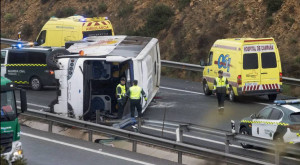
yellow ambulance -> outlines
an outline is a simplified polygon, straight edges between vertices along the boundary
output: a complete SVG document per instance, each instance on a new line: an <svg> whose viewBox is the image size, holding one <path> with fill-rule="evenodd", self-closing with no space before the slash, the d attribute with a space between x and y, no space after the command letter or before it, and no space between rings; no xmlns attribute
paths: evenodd
<svg viewBox="0 0 300 165"><path fill-rule="evenodd" d="M277 96L282 90L282 71L280 58L278 48L273 38L235 38L233 39L221 39L216 41L213 45L209 54L208 60L203 71L203 90L206 95L211 95L212 93L214 80L218 75L218 71L222 70L230 85L231 90L229 94L230 101L235 101L238 96L251 96L268 95L269 100L275 100Z"/></svg>
<svg viewBox="0 0 300 165"><path fill-rule="evenodd" d="M59 47L64 46L66 42L71 41L78 41L90 36L109 36L114 35L113 27L111 23L107 17L103 17L85 18L83 16L75 15L77 16L72 16L65 18L60 18L52 17L43 27L38 36L36 40L36 45L43 46L48 46Z"/></svg>

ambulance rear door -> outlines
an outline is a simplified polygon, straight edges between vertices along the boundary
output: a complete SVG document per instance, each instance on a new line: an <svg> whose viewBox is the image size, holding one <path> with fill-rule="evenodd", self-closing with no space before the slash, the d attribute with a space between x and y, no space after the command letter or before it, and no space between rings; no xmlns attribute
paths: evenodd
<svg viewBox="0 0 300 165"><path fill-rule="evenodd" d="M242 81L244 86L243 87L243 91L248 91L257 90L258 87L261 82L260 79L261 68L259 64L260 59L260 55L257 51L256 49L256 45L246 45L243 47L242 62Z"/></svg>

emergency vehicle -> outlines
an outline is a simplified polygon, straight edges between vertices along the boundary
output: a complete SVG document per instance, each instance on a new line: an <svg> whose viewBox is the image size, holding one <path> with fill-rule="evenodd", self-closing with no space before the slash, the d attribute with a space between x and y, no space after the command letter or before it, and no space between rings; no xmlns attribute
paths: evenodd
<svg viewBox="0 0 300 165"><path fill-rule="evenodd" d="M56 55L69 53L63 48L39 47L31 47L25 44L16 44L9 48L1 49L1 75L9 79L18 85L26 86L30 86L34 90L41 90L45 86L53 86L57 85L54 75L53 67L57 66L56 65L56 61L53 61ZM52 69L48 68L52 65Z"/></svg>
<svg viewBox="0 0 300 165"><path fill-rule="evenodd" d="M114 35L113 27L111 23L107 17L103 17L85 18L83 16L75 15L77 16L72 16L65 18L59 18L53 17L44 25L39 34L36 40L37 45L42 46L48 46L61 47L65 45L65 42L72 41L76 41L91 36L109 36Z"/></svg>
<svg viewBox="0 0 300 165"><path fill-rule="evenodd" d="M239 133L249 135L266 139L283 141L283 142L287 143L300 145L300 99L295 100L276 100L274 105L270 105L261 110L258 114L254 114L249 117L242 119L239 128ZM251 147L251 145L241 143L242 147L247 148Z"/></svg>
<svg viewBox="0 0 300 165"><path fill-rule="evenodd" d="M214 80L218 75L218 71L222 70L230 85L231 90L229 94L230 101L235 101L238 96L251 96L268 95L270 100L275 100L277 96L282 90L282 71L279 53L277 46L273 38L235 38L233 39L221 39L216 41L213 45L210 51L206 66L203 71L203 90L206 95L211 95L212 93Z"/></svg>
<svg viewBox="0 0 300 165"><path fill-rule="evenodd" d="M18 121L18 117L19 113L25 112L27 109L27 103L26 94L25 90L20 90L21 109L17 111L17 107L14 90L16 89L14 84L9 80L1 76L1 132L0 140L2 152L1 153L1 157L3 156L9 163L13 162L23 157L23 153L22 144L20 141L20 125Z"/></svg>
<svg viewBox="0 0 300 165"><path fill-rule="evenodd" d="M51 111L55 113L61 114L79 119L90 120L95 119L96 110L101 111L101 114L111 114L117 110L117 105L116 88L119 83L121 78L125 77L127 81L127 88L130 87L130 83L134 80L138 80L138 85L143 88L148 98L148 102L142 101L143 113L146 108L158 91L160 83L160 73L161 69L159 44L157 38L126 36L104 36L100 37L89 37L82 41L75 42L67 48L71 55L63 55L57 56L57 65L59 69L55 70L55 77L59 82L59 94L51 107ZM124 110L124 116L130 112L128 100Z"/></svg>

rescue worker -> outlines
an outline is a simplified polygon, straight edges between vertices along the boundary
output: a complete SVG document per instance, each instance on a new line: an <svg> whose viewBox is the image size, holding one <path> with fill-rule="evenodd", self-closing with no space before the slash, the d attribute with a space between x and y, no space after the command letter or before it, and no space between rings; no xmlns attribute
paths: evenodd
<svg viewBox="0 0 300 165"><path fill-rule="evenodd" d="M142 118L142 111L141 98L141 94L144 98L146 102L147 101L147 97L146 97L145 93L142 88L137 85L138 83L138 81L136 80L133 81L133 86L129 88L129 89L126 94L130 99L131 116L132 117L134 117L135 111L135 107L137 110L139 119L141 116Z"/></svg>
<svg viewBox="0 0 300 165"><path fill-rule="evenodd" d="M218 72L218 76L219 77L215 78L214 83L214 87L213 92L217 95L218 103L218 109L219 111L223 111L224 109L224 103L227 91L227 87L230 91L229 86L227 78L223 77L223 72L224 71L220 70Z"/></svg>
<svg viewBox="0 0 300 165"><path fill-rule="evenodd" d="M116 91L118 106L118 118L120 119L122 118L125 104L126 99L125 101L126 88L125 83L126 85L126 80L123 76L120 81L120 84L117 85Z"/></svg>

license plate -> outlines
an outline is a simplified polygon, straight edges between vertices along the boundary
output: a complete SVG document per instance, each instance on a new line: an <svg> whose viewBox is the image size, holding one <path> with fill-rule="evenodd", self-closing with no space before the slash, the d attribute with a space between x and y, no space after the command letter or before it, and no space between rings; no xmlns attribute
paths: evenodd
<svg viewBox="0 0 300 165"><path fill-rule="evenodd" d="M254 86L258 85L258 83L245 83L245 86Z"/></svg>

